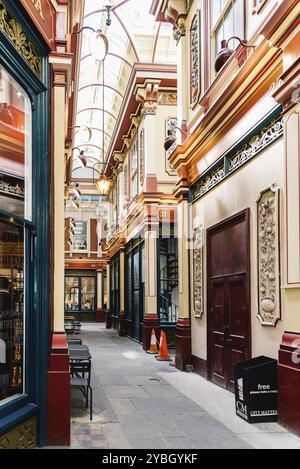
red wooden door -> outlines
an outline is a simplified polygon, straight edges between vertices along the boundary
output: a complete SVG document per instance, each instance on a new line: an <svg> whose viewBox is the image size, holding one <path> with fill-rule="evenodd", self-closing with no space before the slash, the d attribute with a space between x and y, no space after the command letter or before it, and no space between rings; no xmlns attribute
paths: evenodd
<svg viewBox="0 0 300 469"><path fill-rule="evenodd" d="M249 265L248 260L249 248L248 241L247 212L243 212L244 216L239 215L208 231L208 300L209 304L208 327L208 367L211 380L217 384L234 392L234 365L250 357L250 315L249 292ZM222 252L227 253L222 256Z"/></svg>

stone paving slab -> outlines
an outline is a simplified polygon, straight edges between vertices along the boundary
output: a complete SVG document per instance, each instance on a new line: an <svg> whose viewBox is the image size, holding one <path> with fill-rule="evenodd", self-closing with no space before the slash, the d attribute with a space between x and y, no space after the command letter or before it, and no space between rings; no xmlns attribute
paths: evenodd
<svg viewBox="0 0 300 469"><path fill-rule="evenodd" d="M190 374L181 372L166 362L159 362L152 356L145 353L140 345L130 339L119 337L116 331L105 329L103 325L95 324L83 324L81 336L84 343L89 346L92 357L92 385L94 393L94 411L93 422L89 422L89 416L79 395L72 393L72 433L71 448L150 449L242 448L253 447L250 441L242 438L211 415L191 397L186 395L185 386L172 384L179 377L187 378Z"/></svg>

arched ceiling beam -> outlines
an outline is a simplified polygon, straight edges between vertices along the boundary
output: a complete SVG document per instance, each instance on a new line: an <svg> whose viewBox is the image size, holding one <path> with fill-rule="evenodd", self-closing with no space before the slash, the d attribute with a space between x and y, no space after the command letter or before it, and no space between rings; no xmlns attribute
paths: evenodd
<svg viewBox="0 0 300 469"><path fill-rule="evenodd" d="M158 41L161 27L161 23L159 23L158 26L155 37L153 45L152 58L152 63L156 62L155 61L155 58L157 46Z"/></svg>
<svg viewBox="0 0 300 469"><path fill-rule="evenodd" d="M115 88L109 85L96 83L92 83L92 84L85 85L78 89L78 92L80 92L90 87L104 87L112 90L121 96L122 99L125 96L121 93Z"/></svg>
<svg viewBox="0 0 300 469"><path fill-rule="evenodd" d="M118 119L113 115L113 114L106 110L102 108L92 107L88 108L86 108L81 110L76 113L76 115L78 115L84 112L89 111L101 111L106 113L116 120Z"/></svg>
<svg viewBox="0 0 300 469"><path fill-rule="evenodd" d="M109 53L108 51L107 56L112 56L117 58L124 62L132 69L133 67L133 65L123 57L117 54L110 52ZM92 54L88 54L84 56L79 60L82 61L92 56Z"/></svg>
<svg viewBox="0 0 300 469"><path fill-rule="evenodd" d="M137 50L135 46L134 42L125 25L120 17L116 11L113 11L114 15L117 19L121 25L125 32L129 40L135 54L137 61L137 62L141 62L140 61Z"/></svg>
<svg viewBox="0 0 300 469"><path fill-rule="evenodd" d="M86 143L88 144L84 144L78 145L77 149L78 148L87 147L93 147L99 149L101 151L102 151L104 150L100 147L94 144L92 144ZM89 157L89 155L85 155L88 157ZM92 159L92 156L91 157Z"/></svg>

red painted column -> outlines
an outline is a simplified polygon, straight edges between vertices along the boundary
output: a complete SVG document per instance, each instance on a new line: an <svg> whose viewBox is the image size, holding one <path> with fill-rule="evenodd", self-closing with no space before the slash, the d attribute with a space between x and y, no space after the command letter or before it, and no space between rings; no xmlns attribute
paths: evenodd
<svg viewBox="0 0 300 469"><path fill-rule="evenodd" d="M300 347L300 333L292 332L285 332L283 336L281 345L280 345L278 365L278 419L279 423L290 431L300 435L300 401L299 397L300 383L300 355L299 351Z"/></svg>
<svg viewBox="0 0 300 469"><path fill-rule="evenodd" d="M175 366L181 370L186 370L186 365L192 364L191 345L191 326L190 319L186 319L182 318L177 321L176 328L176 341L175 362Z"/></svg>
<svg viewBox="0 0 300 469"><path fill-rule="evenodd" d="M69 359L69 354L67 341L65 333L53 333L48 375L47 404L47 444L50 446L70 446L70 382Z"/></svg>

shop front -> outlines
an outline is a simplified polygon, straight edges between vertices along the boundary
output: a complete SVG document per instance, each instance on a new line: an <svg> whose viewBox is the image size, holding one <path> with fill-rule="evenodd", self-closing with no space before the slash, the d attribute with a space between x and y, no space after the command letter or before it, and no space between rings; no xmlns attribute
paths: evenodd
<svg viewBox="0 0 300 469"><path fill-rule="evenodd" d="M85 322L89 321L96 322L97 302L97 283L96 270L66 270L65 275L65 317L69 316L73 316L80 320Z"/></svg>
<svg viewBox="0 0 300 469"><path fill-rule="evenodd" d="M48 356L49 298L49 195L50 191L49 174L49 98L48 45L35 32L33 26L28 24L28 17L23 7L9 0L0 0L0 271L0 448L28 448L46 444L46 400Z"/></svg>

